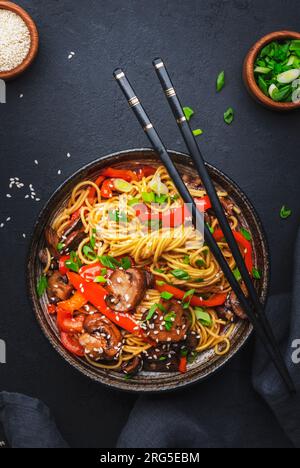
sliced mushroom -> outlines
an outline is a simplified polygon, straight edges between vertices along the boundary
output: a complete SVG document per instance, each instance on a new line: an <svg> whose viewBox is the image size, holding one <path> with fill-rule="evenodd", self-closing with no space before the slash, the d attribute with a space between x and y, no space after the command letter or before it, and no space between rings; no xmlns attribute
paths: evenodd
<svg viewBox="0 0 300 468"><path fill-rule="evenodd" d="M225 212L228 216L232 216L234 213L234 204L230 199L222 197L220 197L220 201L225 211Z"/></svg>
<svg viewBox="0 0 300 468"><path fill-rule="evenodd" d="M72 233L75 231L78 231L82 229L83 227L82 221L80 217L73 222L72 223L64 232L64 236L67 237Z"/></svg>
<svg viewBox="0 0 300 468"><path fill-rule="evenodd" d="M45 235L46 243L52 257L56 259L58 259L60 255L57 249L58 244L59 242L59 238L55 230L50 226L48 226L45 230Z"/></svg>
<svg viewBox="0 0 300 468"><path fill-rule="evenodd" d="M68 279L65 275L61 275L60 271L55 271L48 277L48 281L47 294L49 299L51 303L55 303L66 300L70 298L73 290L72 286L68 283Z"/></svg>
<svg viewBox="0 0 300 468"><path fill-rule="evenodd" d="M83 324L85 332L79 339L80 344L82 345L87 356L96 361L103 360L112 360L118 356L122 345L122 337L120 332L116 326L109 320L100 314L95 314L87 316Z"/></svg>
<svg viewBox="0 0 300 468"><path fill-rule="evenodd" d="M158 307L152 318L145 322L146 329L146 333L149 337L157 342L170 342L177 343L186 339L189 327L190 327L190 320L188 311L184 310L181 304L175 300L171 300L167 301L161 301L161 308ZM143 319L146 319L148 312L146 312Z"/></svg>
<svg viewBox="0 0 300 468"><path fill-rule="evenodd" d="M45 249L40 249L39 256L40 261L45 267L48 263L48 255L46 247ZM51 258L50 269L53 270L58 269L58 264L57 260L56 260L51 257ZM49 255L51 256L51 254Z"/></svg>
<svg viewBox="0 0 300 468"><path fill-rule="evenodd" d="M243 320L245 320L248 318L241 305L234 291L231 291L227 300L225 304L225 307L233 311L234 314L239 318ZM245 283L241 283L241 288L247 298L248 296L248 292L244 284Z"/></svg>
<svg viewBox="0 0 300 468"><path fill-rule="evenodd" d="M132 268L125 270L117 270L113 272L108 281L108 290L109 294L106 299L108 306L112 309L119 312L127 312L135 308L142 300L149 285L152 280L152 275L151 275L143 270Z"/></svg>
<svg viewBox="0 0 300 468"><path fill-rule="evenodd" d="M233 322L235 318L235 316L231 310L226 306L221 306L216 308L216 311L218 315L221 319L226 321Z"/></svg>
<svg viewBox="0 0 300 468"><path fill-rule="evenodd" d="M129 361L124 361L121 367L122 371L127 375L133 376L135 375L142 370L143 364L143 362L140 356L135 356L134 358Z"/></svg>
<svg viewBox="0 0 300 468"><path fill-rule="evenodd" d="M199 339L197 337L197 333L194 331L190 331L187 336L187 338L185 342L185 346L188 352L190 352L194 351L197 347L199 343Z"/></svg>
<svg viewBox="0 0 300 468"><path fill-rule="evenodd" d="M179 347L177 350L176 346L164 344L165 345L159 345L148 350L143 354L143 368L145 371L156 372L174 372L178 371L179 365Z"/></svg>
<svg viewBox="0 0 300 468"><path fill-rule="evenodd" d="M75 231L71 233L68 237L64 239L63 243L64 247L61 253L61 254L65 254L72 251L77 251L78 248L82 241L86 238L86 233L82 230L80 231Z"/></svg>

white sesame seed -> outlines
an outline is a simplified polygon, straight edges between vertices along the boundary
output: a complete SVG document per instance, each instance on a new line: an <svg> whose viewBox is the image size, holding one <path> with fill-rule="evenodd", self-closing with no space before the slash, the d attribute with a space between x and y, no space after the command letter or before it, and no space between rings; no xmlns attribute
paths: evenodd
<svg viewBox="0 0 300 468"><path fill-rule="evenodd" d="M4 223L1 223L0 226L0 228L3 228L4 227Z"/></svg>
<svg viewBox="0 0 300 468"><path fill-rule="evenodd" d="M35 160L34 163L36 165L40 164L39 163L38 160Z"/></svg>
<svg viewBox="0 0 300 468"><path fill-rule="evenodd" d="M69 153L67 153L67 158L71 158L71 154Z"/></svg>
<svg viewBox="0 0 300 468"><path fill-rule="evenodd" d="M6 220L6 222L10 222L11 221L11 217L8 217Z"/></svg>
<svg viewBox="0 0 300 468"><path fill-rule="evenodd" d="M59 169L57 173L59 175L61 175L62 171Z"/></svg>
<svg viewBox="0 0 300 468"><path fill-rule="evenodd" d="M24 95L22 93L21 95L20 93L19 98L22 99Z"/></svg>
<svg viewBox="0 0 300 468"><path fill-rule="evenodd" d="M8 198L12 198L11 194L6 194L7 199Z"/></svg>
<svg viewBox="0 0 300 468"><path fill-rule="evenodd" d="M24 239L26 238L26 234L24 232L22 235Z"/></svg>

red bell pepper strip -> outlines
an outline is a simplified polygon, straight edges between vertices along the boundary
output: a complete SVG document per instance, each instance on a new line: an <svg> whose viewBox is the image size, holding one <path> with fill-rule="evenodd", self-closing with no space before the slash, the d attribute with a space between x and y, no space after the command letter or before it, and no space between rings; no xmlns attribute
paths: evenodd
<svg viewBox="0 0 300 468"><path fill-rule="evenodd" d="M215 307L223 305L226 302L227 294L217 294L206 300L201 297L197 296L193 296L190 301L190 305L194 307ZM156 289L161 292L168 292L172 294L175 298L179 300L183 300L186 293L187 292L166 283L162 284L158 284L156 281Z"/></svg>
<svg viewBox="0 0 300 468"><path fill-rule="evenodd" d="M84 350L82 346L80 344L76 335L72 335L64 332L61 332L61 340L63 345L68 351L77 356L82 357L84 356Z"/></svg>
<svg viewBox="0 0 300 468"><path fill-rule="evenodd" d="M58 306L57 309L57 323L58 329L62 332L73 334L76 333L82 333L83 331L83 324L85 317L83 314L76 317L76 318L68 311Z"/></svg>
<svg viewBox="0 0 300 468"><path fill-rule="evenodd" d="M252 275L253 269L252 247L251 242L246 239L241 233L236 231L232 231L233 234L236 240L240 247L240 249L244 258L247 269L250 275ZM223 238L224 240L224 235L221 229L219 229L215 231L213 235L216 241L221 242Z"/></svg>
<svg viewBox="0 0 300 468"><path fill-rule="evenodd" d="M87 301L85 297L78 291L76 291L73 296L69 299L58 303L58 307L59 307L72 314L80 309L85 305L87 304Z"/></svg>
<svg viewBox="0 0 300 468"><path fill-rule="evenodd" d="M187 369L187 356L181 356L178 369L180 373L186 373Z"/></svg>
<svg viewBox="0 0 300 468"><path fill-rule="evenodd" d="M138 179L137 175L134 171L128 170L110 168L106 168L101 171L100 174L101 175L107 178L118 178L123 179L128 182L135 181L139 180Z"/></svg>
<svg viewBox="0 0 300 468"><path fill-rule="evenodd" d="M150 166L142 166L137 169L137 171L135 168L134 172L136 173L138 180L142 180L145 176L146 178L155 174L157 170L158 169Z"/></svg>
<svg viewBox="0 0 300 468"><path fill-rule="evenodd" d="M101 189L101 195L102 197L107 199L112 197L113 196L114 184L112 179L106 179L103 183Z"/></svg>
<svg viewBox="0 0 300 468"><path fill-rule="evenodd" d="M67 275L69 280L75 289L79 290L86 299L89 302L95 307L104 315L115 324L120 327L132 334L143 338L148 341L145 336L144 332L134 319L128 314L115 312L108 307L105 301L107 295L107 291L100 285L95 283L85 281L81 276L77 274L72 272L68 272Z"/></svg>
<svg viewBox="0 0 300 468"><path fill-rule="evenodd" d="M70 258L70 255L64 255L60 257L59 262L59 270L62 275L66 275L66 274L68 271L68 269L65 264L67 260L71 259Z"/></svg>

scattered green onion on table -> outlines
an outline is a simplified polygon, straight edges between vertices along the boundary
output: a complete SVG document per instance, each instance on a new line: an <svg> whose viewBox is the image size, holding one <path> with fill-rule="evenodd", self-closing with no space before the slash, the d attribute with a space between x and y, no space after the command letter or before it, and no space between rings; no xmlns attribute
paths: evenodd
<svg viewBox="0 0 300 468"><path fill-rule="evenodd" d="M254 71L256 81L262 92L268 97L277 102L292 102L292 96L295 91L300 85L297 81L300 77L300 40L290 40L282 42L276 41L272 42L262 49L255 62Z"/></svg>

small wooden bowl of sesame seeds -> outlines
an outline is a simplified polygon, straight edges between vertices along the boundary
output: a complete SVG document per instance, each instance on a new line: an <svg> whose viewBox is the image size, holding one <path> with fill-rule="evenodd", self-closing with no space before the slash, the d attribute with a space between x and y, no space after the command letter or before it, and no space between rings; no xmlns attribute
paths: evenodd
<svg viewBox="0 0 300 468"><path fill-rule="evenodd" d="M5 80L10 80L16 78L28 69L34 60L37 54L39 45L39 37L36 25L33 20L26 11L19 6L9 1L0 1L0 79Z"/></svg>

